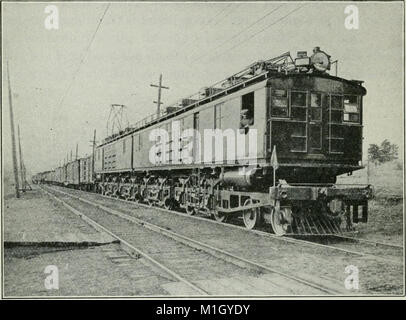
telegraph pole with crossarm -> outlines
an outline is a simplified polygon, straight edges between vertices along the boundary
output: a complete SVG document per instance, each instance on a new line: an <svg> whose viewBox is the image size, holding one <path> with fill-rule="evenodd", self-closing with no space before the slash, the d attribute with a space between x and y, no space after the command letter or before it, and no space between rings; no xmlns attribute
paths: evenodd
<svg viewBox="0 0 406 320"><path fill-rule="evenodd" d="M157 115L159 118L160 112L160 108L161 104L164 104L161 101L161 89L169 89L169 87L163 86L162 83L162 75L161 73L159 79L159 83L158 85L152 84L149 85L152 87L157 87L158 89L158 97L157 101L152 101L157 104Z"/></svg>

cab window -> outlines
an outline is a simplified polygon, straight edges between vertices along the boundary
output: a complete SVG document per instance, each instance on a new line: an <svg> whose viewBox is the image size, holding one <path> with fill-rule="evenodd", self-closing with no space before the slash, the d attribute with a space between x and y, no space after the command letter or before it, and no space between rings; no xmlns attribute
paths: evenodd
<svg viewBox="0 0 406 320"><path fill-rule="evenodd" d="M273 89L271 95L271 115L274 117L288 117L288 99L287 90L275 89Z"/></svg>
<svg viewBox="0 0 406 320"><path fill-rule="evenodd" d="M360 114L359 101L358 96L353 96L347 95L349 96L344 96L344 119L343 117L344 122L360 123Z"/></svg>
<svg viewBox="0 0 406 320"><path fill-rule="evenodd" d="M307 121L307 93L303 91L291 91L290 98L291 104L291 117L293 120L305 122Z"/></svg>
<svg viewBox="0 0 406 320"><path fill-rule="evenodd" d="M310 119L316 121L321 121L322 119L322 94L316 93L311 93L311 100L310 107L311 105L310 114Z"/></svg>
<svg viewBox="0 0 406 320"><path fill-rule="evenodd" d="M240 117L240 128L245 128L254 124L254 92L250 92L250 93L243 95L242 98Z"/></svg>
<svg viewBox="0 0 406 320"><path fill-rule="evenodd" d="M338 123L336 124L342 123L343 105L343 97L339 95L331 95L330 112L330 123Z"/></svg>
<svg viewBox="0 0 406 320"><path fill-rule="evenodd" d="M214 112L215 124L214 128L217 129L221 129L222 127L222 120L224 116L222 113L222 107L224 103L220 103L220 104L215 105Z"/></svg>

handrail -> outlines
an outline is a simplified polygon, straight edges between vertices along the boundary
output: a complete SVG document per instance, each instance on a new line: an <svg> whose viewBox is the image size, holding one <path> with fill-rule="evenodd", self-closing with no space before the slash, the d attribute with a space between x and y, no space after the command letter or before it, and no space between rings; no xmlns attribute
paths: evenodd
<svg viewBox="0 0 406 320"><path fill-rule="evenodd" d="M170 104L164 111L160 111L159 116L155 113L148 116L140 120L123 130L104 139L103 144L111 142L124 135L146 126L155 121L161 120L168 115L181 110L186 109L194 105L199 105L199 103L207 99L211 99L230 90L237 86L251 81L265 75L270 71L283 72L287 73L294 70L294 64L289 51L279 56L265 61L261 60L252 64L231 76L216 83L209 87L204 87L199 91L185 98L178 100L174 103Z"/></svg>

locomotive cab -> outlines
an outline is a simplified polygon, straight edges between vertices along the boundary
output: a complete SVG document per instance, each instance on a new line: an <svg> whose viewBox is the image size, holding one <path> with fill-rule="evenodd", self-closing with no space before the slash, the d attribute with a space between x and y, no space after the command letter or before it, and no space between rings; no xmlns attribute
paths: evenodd
<svg viewBox="0 0 406 320"><path fill-rule="evenodd" d="M269 125L270 140L269 138L268 152L275 146L282 165L280 172L281 178L293 183L302 182L308 183L315 182L329 182L334 183L337 175L361 169L360 162L362 158L362 98L367 92L360 84L335 77L324 75L298 74L269 79L270 106Z"/></svg>
<svg viewBox="0 0 406 320"><path fill-rule="evenodd" d="M315 53L319 59L312 59L318 62L316 71L311 72L303 62L303 55L300 59L299 72L287 74L277 73L268 80L269 107L268 122L269 138L267 148L269 156L275 145L282 166L278 171L279 178L285 180L289 183L335 183L337 175L361 169L362 151L362 99L366 92L360 81L349 80L329 75L325 72L321 72L322 66L327 70L330 65L327 61L328 55L323 53L316 48Z"/></svg>

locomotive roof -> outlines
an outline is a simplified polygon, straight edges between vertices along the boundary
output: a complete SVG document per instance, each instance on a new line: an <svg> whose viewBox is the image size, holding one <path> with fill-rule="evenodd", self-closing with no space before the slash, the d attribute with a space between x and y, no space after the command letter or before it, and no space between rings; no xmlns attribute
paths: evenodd
<svg viewBox="0 0 406 320"><path fill-rule="evenodd" d="M270 70L250 78L244 81L240 81L235 84L220 91L215 92L211 95L198 100L188 99L182 99L185 100L191 100L193 102L177 109L163 112L159 118L155 113L149 116L150 117L145 118L138 122L133 126L128 128L119 134L107 138L104 142L97 146L98 148L116 141L135 132L136 132L176 116L192 109L223 97L264 80L268 79L300 77L315 77L328 79L343 82L352 87L362 90L362 95L366 95L366 90L362 85L363 81L359 80L350 80L328 74L329 73L299 73L283 72L272 70ZM208 90L213 88L204 88Z"/></svg>

